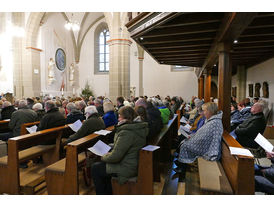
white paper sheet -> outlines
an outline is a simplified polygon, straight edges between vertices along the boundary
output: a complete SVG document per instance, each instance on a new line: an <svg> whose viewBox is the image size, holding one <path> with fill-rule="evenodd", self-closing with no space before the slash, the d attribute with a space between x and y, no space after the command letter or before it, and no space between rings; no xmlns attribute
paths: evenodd
<svg viewBox="0 0 274 206"><path fill-rule="evenodd" d="M183 123L187 124L187 121L185 117L183 115L182 118L180 120L181 123Z"/></svg>
<svg viewBox="0 0 274 206"><path fill-rule="evenodd" d="M180 125L180 129L186 131L188 134L190 131L191 126L188 124L187 124L184 126Z"/></svg>
<svg viewBox="0 0 274 206"><path fill-rule="evenodd" d="M259 133L255 139L254 141L258 143L264 150L268 152L272 152L274 147L273 146L266 138Z"/></svg>
<svg viewBox="0 0 274 206"><path fill-rule="evenodd" d="M104 130L100 130L93 133L96 133L94 134L102 135L106 136L108 134L112 132L113 131Z"/></svg>
<svg viewBox="0 0 274 206"><path fill-rule="evenodd" d="M184 130L182 125L181 124L179 130L180 134L181 134L186 137L190 136L189 135L189 133Z"/></svg>
<svg viewBox="0 0 274 206"><path fill-rule="evenodd" d="M10 121L10 119L5 119L2 121Z"/></svg>
<svg viewBox="0 0 274 206"><path fill-rule="evenodd" d="M154 151L160 148L160 146L148 145L144 147L141 149L148 151Z"/></svg>
<svg viewBox="0 0 274 206"><path fill-rule="evenodd" d="M253 157L253 156L249 150L248 149L233 147L229 147L230 151L231 154L234 155L239 155Z"/></svg>
<svg viewBox="0 0 274 206"><path fill-rule="evenodd" d="M100 140L98 140L98 142L92 147L88 148L88 150L99 156L102 156L106 154L111 149L112 148Z"/></svg>
<svg viewBox="0 0 274 206"><path fill-rule="evenodd" d="M81 128L82 124L83 123L79 120L78 120L72 124L67 125L75 132L76 132Z"/></svg>
<svg viewBox="0 0 274 206"><path fill-rule="evenodd" d="M27 127L26 130L31 134L36 132L38 127L35 125L31 127Z"/></svg>

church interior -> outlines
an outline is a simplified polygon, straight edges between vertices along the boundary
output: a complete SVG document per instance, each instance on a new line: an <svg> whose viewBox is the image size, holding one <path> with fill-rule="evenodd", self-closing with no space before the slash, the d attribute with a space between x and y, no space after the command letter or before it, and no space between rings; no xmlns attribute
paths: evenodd
<svg viewBox="0 0 274 206"><path fill-rule="evenodd" d="M101 160L106 162L103 169L112 175L106 174L112 188L112 195L254 195L274 194L274 176L262 170L263 175L256 170L256 165L260 168L272 168L274 159L274 59L274 12L0 12L0 101L1 105L0 128L0 194L31 195L91 195L111 193L100 193L99 183L101 165L90 166ZM148 125L149 135L161 124L159 132L146 140L138 150L134 149L136 145L118 150L120 130L131 111L135 112L130 124ZM30 105L29 110L34 110L36 103L45 109L45 115L39 119L27 120L20 123L17 136L11 122L15 122L15 113ZM130 157L131 152L136 154L127 159L124 155L120 168L132 166L132 158L138 159L132 176L125 178L116 172L114 155L118 156L122 150ZM151 115L152 110L161 115L162 121L152 129L150 119L142 118L137 106L146 109L146 114ZM87 149L96 146L98 140L111 145L110 152L96 156ZM249 116L234 124L232 117L234 102L237 111L243 111L242 107L249 108ZM43 127L42 122L49 125L51 121L56 123L59 116L54 116L52 120L48 114L56 108L62 114L63 124ZM74 128L76 120L68 123L68 117L77 108L83 119L78 119L79 128ZM147 128L135 131L134 142L129 135L126 144L137 144L137 140ZM113 112L115 123L107 125L107 106ZM99 126L100 121L104 123L103 128L99 127L84 135L79 135L85 126L91 131L93 125ZM16 108L10 116L4 117L5 105ZM252 140L255 144L245 145L245 140L238 140L246 132L245 139L254 136ZM267 189L263 188L263 181L258 178L268 178ZM204 124L198 128L199 123L196 119L200 114ZM197 150L210 144L206 153ZM264 144L254 140L261 134ZM99 104L104 114L97 117ZM166 122L163 116L167 110L168 114ZM236 148L238 153L233 154L231 148ZM208 132L211 140L204 140ZM94 133L101 129L105 134ZM252 120L257 125L247 125ZM54 143L44 144L45 139ZM92 118L95 123L87 125ZM186 152L191 146L193 151ZM149 111L149 105L155 108ZM196 130L192 132L196 121ZM217 156L213 150L218 150ZM221 113L221 119L217 117Z"/></svg>

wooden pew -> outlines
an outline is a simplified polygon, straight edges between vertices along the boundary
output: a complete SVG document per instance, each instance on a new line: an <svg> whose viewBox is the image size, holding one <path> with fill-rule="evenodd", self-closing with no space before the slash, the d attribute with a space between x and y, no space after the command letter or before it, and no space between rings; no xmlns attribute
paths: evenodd
<svg viewBox="0 0 274 206"><path fill-rule="evenodd" d="M92 146L100 139L106 138L107 137L95 134L92 134L72 142L67 145L66 154L66 158L63 159L51 165L46 168L45 173L47 188L48 194L51 195L55 194L62 195L68 194L73 195L79 194L79 184L78 169L80 164L86 159L83 153L86 149ZM111 131L114 129L114 125L105 129Z"/></svg>
<svg viewBox="0 0 274 206"><path fill-rule="evenodd" d="M264 132L263 136L268 139L274 139L274 126L268 125L267 125Z"/></svg>
<svg viewBox="0 0 274 206"><path fill-rule="evenodd" d="M200 188L204 194L234 194L251 195L255 193L254 189L254 158L245 156L235 155L231 155L230 152L229 147L236 147L243 148L228 132L224 131L223 135L222 144L222 156L220 162L215 162L207 161L202 159L198 159L198 163L200 180Z"/></svg>
<svg viewBox="0 0 274 206"><path fill-rule="evenodd" d="M8 125L10 121L11 120L1 120L0 123L0 133L9 132L10 130L8 126Z"/></svg>
<svg viewBox="0 0 274 206"><path fill-rule="evenodd" d="M184 107L185 109L185 104L186 103L182 104L178 110L177 109L176 113L178 116L178 129L180 126L180 120L183 115L185 112Z"/></svg>
<svg viewBox="0 0 274 206"><path fill-rule="evenodd" d="M176 137L178 132L178 128L177 119L179 115L175 114L173 119L168 121L170 122L163 127L159 135L156 136L148 141L148 145L160 146L160 149L152 152L144 150L140 150L139 157L138 176L131 179L123 185L120 185L115 178L112 178L112 186L113 194L122 195L153 195L154 191L153 190L153 181L160 181L159 162L161 161L170 160L171 156L171 149L172 139Z"/></svg>
<svg viewBox="0 0 274 206"><path fill-rule="evenodd" d="M42 155L43 159L44 165L48 165L53 163L59 160L59 155L61 141L61 137L64 130L69 129L67 125L49 129L48 129L31 134L28 134L8 139L8 156L0 157L0 193L16 194L20 194L24 193L24 188L32 184L39 179L43 180L43 174L38 175L33 172L31 176L28 172L19 172L19 164L26 161ZM40 145L40 143L52 139L56 140L56 145ZM37 166L42 168L39 169L45 168L42 164L42 166Z"/></svg>

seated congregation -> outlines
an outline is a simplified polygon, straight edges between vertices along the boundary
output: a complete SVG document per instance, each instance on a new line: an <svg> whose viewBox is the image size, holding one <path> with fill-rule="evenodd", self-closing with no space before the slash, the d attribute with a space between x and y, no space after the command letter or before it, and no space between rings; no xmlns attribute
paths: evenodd
<svg viewBox="0 0 274 206"><path fill-rule="evenodd" d="M100 158L94 154L89 153L86 157L92 159L91 163L86 162L85 179L93 182L97 194L109 195L114 193L112 189L112 178L117 178L119 184L123 185L132 178L138 176L139 158L139 152L145 146L151 143L154 137L160 136L163 131L177 115L177 111L184 110L180 127L174 138L171 139L173 149L176 149L174 162L177 167L173 170L182 177L183 182L186 178L186 171L189 166L196 162L199 157L209 161L220 161L222 156L222 144L224 131L222 123L222 111L218 110L217 103L211 102L206 103L194 96L190 103L185 103L181 97L168 97L162 98L158 95L150 98L144 96L127 99L119 96L114 104L110 99L101 96L96 98L91 96L89 99L56 97L52 98L47 96L42 99L37 97L19 100L15 100L13 105L3 97L0 101L1 107L1 120L9 120L9 131L0 134L0 140L7 142L12 138L20 136L21 126L27 123L38 122L37 132L74 123L79 119L82 123L81 128L76 132L71 131L63 133L61 142L60 157L66 157L65 151L71 144L87 137L97 131L114 126L111 136L107 136L107 142L111 146L111 150ZM237 104L235 100L231 102L231 131L241 146L251 150L255 157L262 149L254 140L258 133L263 134L266 126L265 107L264 102L260 100L252 104L246 99ZM274 180L273 165L268 168L258 165L254 165L255 177L255 191L259 191L274 195ZM42 145L52 145L57 141L53 139L38 143ZM263 150L264 156L274 161L274 153L266 153ZM30 166L29 161L24 161L19 164L22 169ZM33 159L33 163L39 164L44 161L42 157Z"/></svg>

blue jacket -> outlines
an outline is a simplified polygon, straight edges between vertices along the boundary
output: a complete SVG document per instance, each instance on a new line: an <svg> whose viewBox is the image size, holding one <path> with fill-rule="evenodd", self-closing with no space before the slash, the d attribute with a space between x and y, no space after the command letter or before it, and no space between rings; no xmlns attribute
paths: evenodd
<svg viewBox="0 0 274 206"><path fill-rule="evenodd" d="M118 122L118 121L114 112L115 111L110 111L106 113L105 113L103 117L102 117L104 121L106 128L110 126L116 125Z"/></svg>
<svg viewBox="0 0 274 206"><path fill-rule="evenodd" d="M243 109L240 111L241 116L240 120L240 124L241 123L250 118L251 116L251 107L247 107Z"/></svg>

